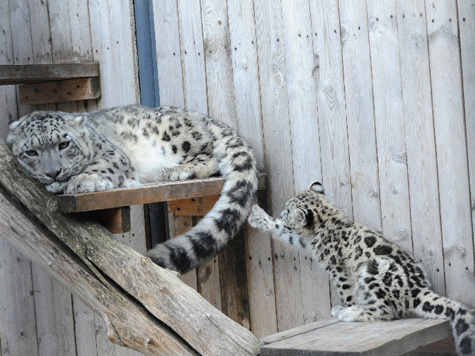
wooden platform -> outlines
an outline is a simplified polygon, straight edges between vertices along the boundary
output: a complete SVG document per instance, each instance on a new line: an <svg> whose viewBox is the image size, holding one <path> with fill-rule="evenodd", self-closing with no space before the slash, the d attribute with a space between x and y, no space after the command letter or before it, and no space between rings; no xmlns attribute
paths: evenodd
<svg viewBox="0 0 475 356"><path fill-rule="evenodd" d="M328 355L350 355L381 356L402 355L442 340L452 337L451 329L448 321L423 319L418 318L404 319L386 322L340 322L335 318L319 321L262 338L263 345L260 356L305 356Z"/></svg>
<svg viewBox="0 0 475 356"><path fill-rule="evenodd" d="M130 230L130 221L129 206L163 202L169 202L169 211L178 216L203 216L210 210L218 198L225 182L223 177L199 179L177 182L167 182L128 188L123 188L100 192L77 194L66 194L57 196L59 210L65 213L79 213L89 219L96 219L113 233L122 233ZM266 190L266 174L259 174L258 191Z"/></svg>

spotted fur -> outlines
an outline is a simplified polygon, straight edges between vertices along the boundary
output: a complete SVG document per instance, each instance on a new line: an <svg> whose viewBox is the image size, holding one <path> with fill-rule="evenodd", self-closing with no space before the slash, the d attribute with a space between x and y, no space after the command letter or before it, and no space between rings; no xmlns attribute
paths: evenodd
<svg viewBox="0 0 475 356"><path fill-rule="evenodd" d="M310 189L292 198L286 203L280 219L275 219L266 214L259 206L254 206L248 220L251 226L270 233L276 238L311 251L320 265L329 275L339 295L342 306L337 306L332 309L332 315L343 321L360 321L389 320L407 317L419 317L439 319L448 319L451 323L459 355L473 355L475 351L475 321L468 309L459 303L439 295L432 291L428 280L420 265L395 244L387 240L379 233L361 224L348 220L345 215L326 198L320 183L315 183Z"/></svg>
<svg viewBox="0 0 475 356"><path fill-rule="evenodd" d="M77 193L99 191L163 181L176 181L194 178L205 178L220 173L226 180L220 198L212 209L191 231L156 246L148 253L153 261L162 266L183 273L202 264L217 254L235 235L248 216L257 187L257 170L254 156L247 143L225 124L198 113L169 107L149 108L137 104L89 113L70 113L47 111L36 111L10 124L10 132L6 140L20 164L31 175L45 185L47 190L54 193Z"/></svg>

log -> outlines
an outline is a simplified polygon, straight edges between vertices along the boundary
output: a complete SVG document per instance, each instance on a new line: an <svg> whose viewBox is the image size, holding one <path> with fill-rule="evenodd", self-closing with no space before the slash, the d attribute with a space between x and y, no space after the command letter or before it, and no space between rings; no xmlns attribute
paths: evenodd
<svg viewBox="0 0 475 356"><path fill-rule="evenodd" d="M11 219L19 221L19 215L30 215L41 226L36 226L33 230L47 229L49 234L60 240L78 257L69 264L79 265L79 260L102 286L122 295L131 304L115 305L115 299L104 299L98 290L87 295L77 294L85 303L100 309L115 308L111 314L126 320L125 329L114 341L126 346L140 344L144 354L169 355L170 353L155 349L149 346L164 339L150 339L151 343L135 342L136 332L135 328L142 323L134 319L140 315L129 305L136 303L161 328L163 333L168 332L178 341L182 339L182 349L191 349L188 354L194 352L204 355L256 355L260 349L260 343L251 332L233 321L217 310L194 290L180 281L176 274L156 265L149 259L116 240L106 229L96 223L82 220L59 212L56 198L27 176L19 167L3 141L0 141L0 185L3 197L7 196L8 200L15 199L23 208L22 214L17 211L10 217L1 218L4 225L0 235L18 242L14 245L24 245L26 240L19 237L32 233L23 230L22 226L11 227ZM45 258L48 271L63 270L62 266L57 266L58 260L49 256ZM65 280L64 283L72 290L83 287L82 283ZM33 248L24 254L33 260L41 257L37 250ZM3 199L0 203L3 209L7 199ZM51 254L55 250L50 247L46 251ZM7 235L4 231L14 231ZM94 290L100 287L95 285Z"/></svg>

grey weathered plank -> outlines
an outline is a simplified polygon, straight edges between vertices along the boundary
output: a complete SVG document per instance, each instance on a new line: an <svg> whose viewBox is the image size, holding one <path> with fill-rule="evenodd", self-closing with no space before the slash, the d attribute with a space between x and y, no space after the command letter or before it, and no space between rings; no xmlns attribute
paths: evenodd
<svg viewBox="0 0 475 356"><path fill-rule="evenodd" d="M446 338L451 336L451 330L448 321L441 320L415 319L404 319L387 322L367 322L361 323L339 322L335 319L324 320L268 337L263 339L264 345L261 352L262 356L270 355L277 356L283 356L290 355L294 356L339 355L383 355L387 356L403 354L415 350L420 347Z"/></svg>

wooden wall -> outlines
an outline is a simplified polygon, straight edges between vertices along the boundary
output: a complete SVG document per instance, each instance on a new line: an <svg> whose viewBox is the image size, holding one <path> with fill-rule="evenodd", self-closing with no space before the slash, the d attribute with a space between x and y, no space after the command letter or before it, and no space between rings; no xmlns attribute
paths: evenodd
<svg viewBox="0 0 475 356"><path fill-rule="evenodd" d="M474 243L475 165L475 1L461 0L426 1L274 0L206 0L190 2L186 0L153 0L161 103L197 110L222 119L237 129L253 146L261 167L268 173L269 210L277 215L288 198L317 180L322 181L327 194L351 217L381 231L424 264L436 291L475 307ZM260 336L326 317L336 300L326 277L318 271L310 256L270 240L268 236L249 231L247 238L247 277L249 293L250 323L253 331ZM219 260L214 260L205 277L190 278L220 308L219 287Z"/></svg>
<svg viewBox="0 0 475 356"><path fill-rule="evenodd" d="M317 180L322 181L328 195L351 217L383 232L423 263L437 291L475 307L474 245L475 171L475 4L473 0L408 1L298 0L152 0L161 104L190 108L225 120L252 144L261 167L268 175L267 208L277 216L287 199ZM99 102L53 105L48 108L75 111L131 103L139 100L131 0L8 0L0 2L0 64L53 63L97 60L101 62L102 98ZM245 280L247 315L238 314L234 295L227 293L231 281L222 272L227 256L222 256L183 278L219 308L236 316L259 337L329 316L330 307L337 301L327 279L316 267L311 256L270 240L269 236L245 228L244 277L232 280L236 291ZM79 301L0 238L0 355L132 355L136 353L108 343L100 320ZM5 138L7 121L35 109L18 105L15 87L0 87L0 135ZM133 232L120 237L141 251L145 250L142 211L135 209ZM184 218L172 224L174 231L190 227L194 219Z"/></svg>
<svg viewBox="0 0 475 356"><path fill-rule="evenodd" d="M43 106L39 108L66 111L83 111L138 102L139 98L132 1L126 0L42 0L1 0L0 5L0 64L31 64L99 61L101 65L102 97L100 101L77 102ZM104 322L79 300L26 258L12 246L0 238L0 356L20 356L24 355L131 356L139 353L111 343L108 339ZM8 121L19 117L37 108L21 106L18 102L15 86L0 87L0 137L6 137ZM131 233L118 236L125 242L132 245L139 251L145 252L144 226L141 208L133 210L133 225Z"/></svg>

